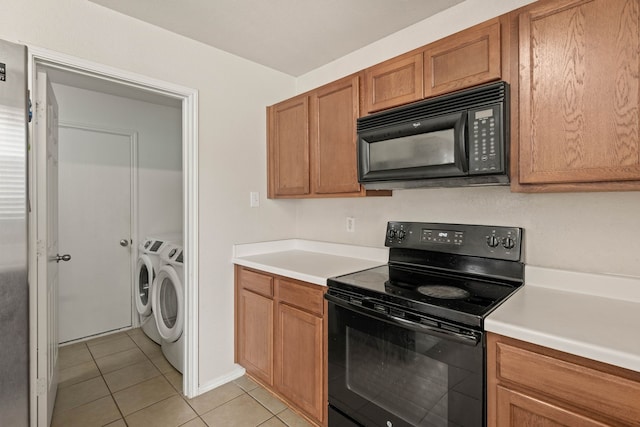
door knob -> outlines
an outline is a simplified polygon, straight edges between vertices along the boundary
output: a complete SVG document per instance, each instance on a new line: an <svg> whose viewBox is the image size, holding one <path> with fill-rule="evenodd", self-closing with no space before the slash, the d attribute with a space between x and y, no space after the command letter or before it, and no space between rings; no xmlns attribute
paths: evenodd
<svg viewBox="0 0 640 427"><path fill-rule="evenodd" d="M127 247L129 243L130 242L126 239L121 239L120 241L120 245L123 247Z"/></svg>
<svg viewBox="0 0 640 427"><path fill-rule="evenodd" d="M61 255L57 254L55 258L57 263L61 262L59 261L64 261L66 262L71 260L71 255L69 254Z"/></svg>

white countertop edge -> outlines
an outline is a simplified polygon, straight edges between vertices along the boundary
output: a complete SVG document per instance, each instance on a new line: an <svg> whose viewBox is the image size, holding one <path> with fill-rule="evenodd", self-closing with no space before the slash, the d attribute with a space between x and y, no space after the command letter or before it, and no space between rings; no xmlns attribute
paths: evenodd
<svg viewBox="0 0 640 427"><path fill-rule="evenodd" d="M237 244L233 246L233 257L234 261L244 257L262 254L295 250L320 253L337 256L371 260L382 264L386 264L388 260L388 248L369 247L300 239L287 239L281 240L242 244Z"/></svg>
<svg viewBox="0 0 640 427"><path fill-rule="evenodd" d="M280 268L265 264L250 261L240 258L234 258L233 263L246 267L251 268L269 273L291 278L310 283L323 286L327 286L327 278L305 274L298 271Z"/></svg>
<svg viewBox="0 0 640 427"><path fill-rule="evenodd" d="M640 277L625 276L606 274L580 272L525 265L525 280L526 286L534 286L548 288L563 291L589 295L612 299L617 299L632 302L640 302Z"/></svg>
<svg viewBox="0 0 640 427"><path fill-rule="evenodd" d="M557 336L518 326L488 317L485 320L485 330L494 333L538 345L608 364L640 372L640 359L639 355L621 352L605 347Z"/></svg>

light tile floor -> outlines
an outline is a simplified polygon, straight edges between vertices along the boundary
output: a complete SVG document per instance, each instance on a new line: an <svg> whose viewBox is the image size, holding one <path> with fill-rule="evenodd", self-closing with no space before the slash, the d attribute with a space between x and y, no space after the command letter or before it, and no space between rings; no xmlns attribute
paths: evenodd
<svg viewBox="0 0 640 427"><path fill-rule="evenodd" d="M138 328L59 348L60 379L54 410L52 427L96 426L192 427L309 427L308 423L262 387L247 377L240 378L192 399L188 399L182 395L182 375L165 360L159 347Z"/></svg>

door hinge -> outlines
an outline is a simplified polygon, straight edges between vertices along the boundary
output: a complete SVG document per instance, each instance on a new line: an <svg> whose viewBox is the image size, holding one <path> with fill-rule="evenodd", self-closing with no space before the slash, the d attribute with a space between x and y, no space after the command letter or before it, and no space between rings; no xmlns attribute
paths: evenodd
<svg viewBox="0 0 640 427"><path fill-rule="evenodd" d="M36 253L38 257L40 257L46 254L46 248L43 240L37 240L36 245Z"/></svg>
<svg viewBox="0 0 640 427"><path fill-rule="evenodd" d="M36 390L37 396L42 396L46 394L47 390L47 380L44 378L38 378L36 382Z"/></svg>

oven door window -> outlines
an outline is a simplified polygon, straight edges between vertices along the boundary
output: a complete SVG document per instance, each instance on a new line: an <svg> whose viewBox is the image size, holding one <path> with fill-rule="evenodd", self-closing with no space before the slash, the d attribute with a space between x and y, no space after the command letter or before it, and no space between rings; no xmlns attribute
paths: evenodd
<svg viewBox="0 0 640 427"><path fill-rule="evenodd" d="M484 408L484 354L482 344L473 346L444 338L410 330L329 303L329 403L340 411L365 426L391 425L395 427L408 426L483 426L485 413Z"/></svg>

